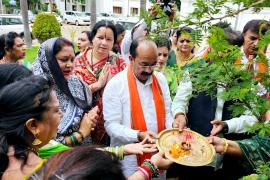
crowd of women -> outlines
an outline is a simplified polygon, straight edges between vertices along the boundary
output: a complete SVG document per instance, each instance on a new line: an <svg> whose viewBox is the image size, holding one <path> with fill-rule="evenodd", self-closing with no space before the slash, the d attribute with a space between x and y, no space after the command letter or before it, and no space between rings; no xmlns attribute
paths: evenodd
<svg viewBox="0 0 270 180"><path fill-rule="evenodd" d="M144 179L158 177L160 170L168 169L172 162L164 157L162 152L157 153L149 159L144 161L135 173L128 177L124 177L119 161L125 156L133 154L153 153L157 152L156 146L146 141L115 147L109 147L110 138L107 134L104 125L102 98L104 89L109 81L118 73L125 69L129 62L129 51L131 42L145 37L149 34L147 24L142 20L129 32L125 33L125 29L119 24L115 25L111 22L103 20L96 23L92 30L82 32L78 39L78 53L75 52L73 43L63 37L49 39L41 44L35 61L30 70L21 65L20 61L25 55L23 39L16 32L10 32L0 37L0 146L0 179L120 179ZM165 66L175 66L187 71L194 61L202 61L202 63L208 63L205 59L207 53L211 51L210 47L205 48L201 53L197 51L191 36L193 29L187 26L174 30L168 35L155 40L158 53L156 66L158 71L166 76ZM219 138L212 135L209 140L215 147L217 153L235 155L243 159L249 168L248 173L254 172L254 159L268 161L270 158L268 153L270 142L269 138L256 137L237 142ZM232 44L242 46L243 54L247 56L255 55L254 51L260 35L256 30L262 21L256 19L247 25L242 34L234 31L229 27L224 28L228 36L228 41ZM172 98L176 97L173 102L175 108L181 94L181 82L167 78ZM181 128L189 127L186 122L187 112L172 112L175 119L180 118ZM215 121L211 134L216 136L224 127L224 123ZM251 148L250 144L263 147L265 151ZM171 171L170 177L179 176L181 179L181 173L175 173ZM266 120L270 119L269 114L266 112ZM210 124L211 119L204 123ZM210 132L203 135L209 136ZM195 108L201 108L197 104ZM111 111L115 110L111 106Z"/></svg>

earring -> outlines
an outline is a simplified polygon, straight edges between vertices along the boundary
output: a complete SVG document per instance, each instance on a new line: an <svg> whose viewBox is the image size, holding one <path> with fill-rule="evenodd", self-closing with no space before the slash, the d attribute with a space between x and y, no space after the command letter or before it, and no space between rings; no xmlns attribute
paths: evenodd
<svg viewBox="0 0 270 180"><path fill-rule="evenodd" d="M32 145L37 146L41 144L42 142L40 139L39 140L37 136L39 135L35 134L34 133L35 138L33 142L32 141Z"/></svg>

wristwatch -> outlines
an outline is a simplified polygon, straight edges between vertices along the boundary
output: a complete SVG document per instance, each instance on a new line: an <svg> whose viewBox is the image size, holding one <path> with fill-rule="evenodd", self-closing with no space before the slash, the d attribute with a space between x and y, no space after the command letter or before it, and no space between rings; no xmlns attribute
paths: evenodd
<svg viewBox="0 0 270 180"><path fill-rule="evenodd" d="M222 132L224 133L228 133L229 129L228 125L225 121L224 124Z"/></svg>

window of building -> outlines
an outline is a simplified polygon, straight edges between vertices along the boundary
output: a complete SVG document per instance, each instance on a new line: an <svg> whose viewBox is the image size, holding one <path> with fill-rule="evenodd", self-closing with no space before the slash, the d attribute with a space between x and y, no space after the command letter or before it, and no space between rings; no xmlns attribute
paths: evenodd
<svg viewBox="0 0 270 180"><path fill-rule="evenodd" d="M122 14L122 7L118 7L114 6L113 9L113 13L118 14Z"/></svg>
<svg viewBox="0 0 270 180"><path fill-rule="evenodd" d="M137 8L132 8L131 6L130 11L131 15L138 15L139 13L139 9Z"/></svg>
<svg viewBox="0 0 270 180"><path fill-rule="evenodd" d="M82 5L82 12L85 12L85 5Z"/></svg>
<svg viewBox="0 0 270 180"><path fill-rule="evenodd" d="M77 10L76 5L72 5L72 10L75 11Z"/></svg>

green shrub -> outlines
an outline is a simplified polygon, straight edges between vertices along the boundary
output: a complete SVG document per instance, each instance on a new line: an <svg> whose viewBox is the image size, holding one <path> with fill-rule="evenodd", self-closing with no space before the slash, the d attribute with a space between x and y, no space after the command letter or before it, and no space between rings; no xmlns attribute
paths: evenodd
<svg viewBox="0 0 270 180"><path fill-rule="evenodd" d="M40 43L41 43L47 40L48 39L55 37L61 37L61 27L57 20L56 20L55 16L51 14L41 13L36 16L35 21L33 25L32 31L34 36L38 39Z"/></svg>

